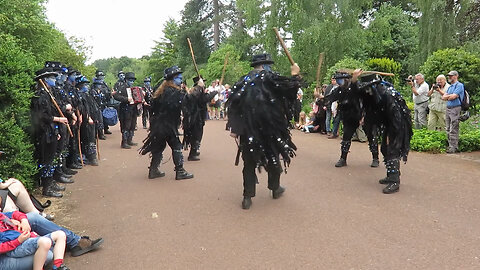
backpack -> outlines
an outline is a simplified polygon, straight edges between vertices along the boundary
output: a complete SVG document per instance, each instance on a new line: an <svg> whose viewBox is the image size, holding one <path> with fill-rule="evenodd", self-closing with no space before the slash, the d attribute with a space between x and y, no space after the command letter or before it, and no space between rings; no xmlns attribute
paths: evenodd
<svg viewBox="0 0 480 270"><path fill-rule="evenodd" d="M461 101L461 110L463 111L467 111L469 109L470 103L470 98L468 93L467 90L464 90L464 96L462 100Z"/></svg>
<svg viewBox="0 0 480 270"><path fill-rule="evenodd" d="M116 125L118 121L118 117L117 110L111 107L107 107L103 110L102 114L104 119L104 124L108 125L109 126L114 126Z"/></svg>

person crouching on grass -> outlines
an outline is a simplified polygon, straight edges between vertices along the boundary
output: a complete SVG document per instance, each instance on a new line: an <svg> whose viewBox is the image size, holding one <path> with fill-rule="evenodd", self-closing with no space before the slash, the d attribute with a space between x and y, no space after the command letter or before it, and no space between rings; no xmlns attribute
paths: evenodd
<svg viewBox="0 0 480 270"><path fill-rule="evenodd" d="M34 255L33 264L33 270L42 270L46 262L49 251L53 244L53 269L64 270L70 270L63 263L66 244L66 234L62 231L58 230L44 236L40 236L31 230L27 217L24 213L15 210L14 212L0 213L0 255L3 254L8 257L19 258ZM1 197L0 199L0 206L1 204Z"/></svg>

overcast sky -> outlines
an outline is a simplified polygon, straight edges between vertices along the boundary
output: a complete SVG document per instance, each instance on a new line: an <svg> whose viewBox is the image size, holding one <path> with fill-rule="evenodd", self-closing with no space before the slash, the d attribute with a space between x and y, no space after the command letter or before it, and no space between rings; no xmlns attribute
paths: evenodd
<svg viewBox="0 0 480 270"><path fill-rule="evenodd" d="M136 58L149 54L151 49L154 45L154 40L160 40L164 24L169 18L180 19L180 12L188 0L81 0L49 0L46 6L48 19L69 36L73 35L85 39L88 45L92 47L92 53L89 63L97 59L126 56Z"/></svg>

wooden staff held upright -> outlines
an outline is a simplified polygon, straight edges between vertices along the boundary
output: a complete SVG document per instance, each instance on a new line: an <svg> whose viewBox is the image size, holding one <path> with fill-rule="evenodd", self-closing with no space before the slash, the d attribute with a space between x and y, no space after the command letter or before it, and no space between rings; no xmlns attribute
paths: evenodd
<svg viewBox="0 0 480 270"><path fill-rule="evenodd" d="M320 53L318 67L317 66L316 81L316 88L317 90L320 86L320 77L321 69L323 62L324 57L324 53L322 53L324 52Z"/></svg>
<svg viewBox="0 0 480 270"><path fill-rule="evenodd" d="M61 117L65 118L65 117L58 104L52 94L48 89L46 85L41 78L40 80L39 78L40 83L41 83L45 90L50 96L52 102L56 108ZM71 137L73 137L73 134L69 125L70 124L66 124L66 126L68 130Z"/></svg>
<svg viewBox="0 0 480 270"><path fill-rule="evenodd" d="M226 70L226 67L228 63L228 59L229 55L227 52L225 59L223 68L221 77L220 82L220 83L218 84L223 85L223 82Z"/></svg>
<svg viewBox="0 0 480 270"><path fill-rule="evenodd" d="M200 74L197 66L194 53L193 48L191 42L189 38L187 38L187 40L190 50L194 66L196 72L198 77L200 78Z"/></svg>
<svg viewBox="0 0 480 270"><path fill-rule="evenodd" d="M82 167L84 166L83 157L81 146L80 131L81 125L79 124L77 131L78 147L80 158L81 163Z"/></svg>
<svg viewBox="0 0 480 270"><path fill-rule="evenodd" d="M275 27L273 27L273 31L274 30L278 40L279 40L280 43L291 64L292 65L296 64L295 63L291 55L282 38L279 33L277 28Z"/></svg>

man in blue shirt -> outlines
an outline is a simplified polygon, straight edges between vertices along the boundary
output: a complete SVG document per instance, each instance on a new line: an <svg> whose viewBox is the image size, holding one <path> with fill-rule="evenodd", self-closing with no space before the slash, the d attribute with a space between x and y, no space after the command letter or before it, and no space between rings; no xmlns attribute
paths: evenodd
<svg viewBox="0 0 480 270"><path fill-rule="evenodd" d="M447 101L446 118L446 129L448 137L449 148L447 149L447 153L455 153L459 152L458 148L459 132L459 119L461 111L461 100L463 100L464 94L464 85L460 82L458 80L459 75L457 71L451 71L447 74L450 84L451 84L447 91L442 98L443 100Z"/></svg>

